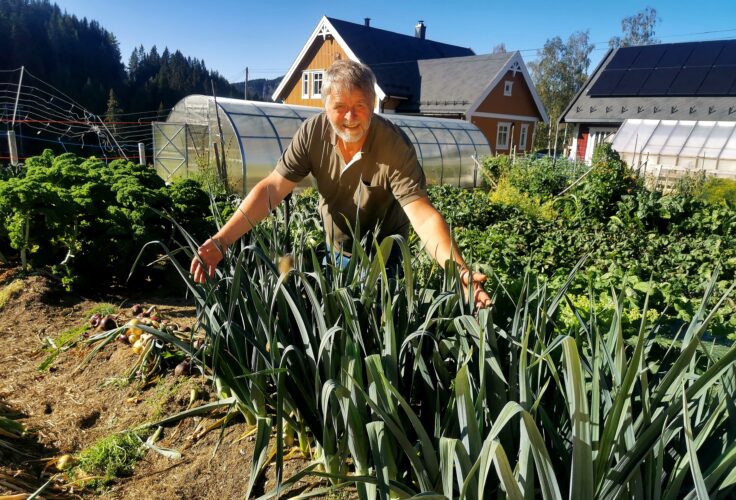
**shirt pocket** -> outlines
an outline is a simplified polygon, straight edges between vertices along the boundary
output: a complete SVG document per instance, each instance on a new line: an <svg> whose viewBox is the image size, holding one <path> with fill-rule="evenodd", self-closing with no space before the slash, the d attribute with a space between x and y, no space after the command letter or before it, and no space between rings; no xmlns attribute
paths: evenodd
<svg viewBox="0 0 736 500"><path fill-rule="evenodd" d="M359 182L354 194L353 201L358 208L361 215L361 219L366 218L367 223L369 218L374 220L382 216L386 209L387 201L387 191L385 187L379 184L371 185L361 179Z"/></svg>

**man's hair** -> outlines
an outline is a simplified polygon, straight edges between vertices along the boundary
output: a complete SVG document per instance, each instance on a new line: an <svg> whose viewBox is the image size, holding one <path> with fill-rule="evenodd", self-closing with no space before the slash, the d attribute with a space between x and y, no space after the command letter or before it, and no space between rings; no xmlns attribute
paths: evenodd
<svg viewBox="0 0 736 500"><path fill-rule="evenodd" d="M349 60L339 60L335 61L326 71L322 89L322 97L324 101L330 93L336 91L351 91L357 89L365 93L369 99L371 104L372 109L375 105L376 96L375 91L376 79L374 74L369 67L360 63Z"/></svg>

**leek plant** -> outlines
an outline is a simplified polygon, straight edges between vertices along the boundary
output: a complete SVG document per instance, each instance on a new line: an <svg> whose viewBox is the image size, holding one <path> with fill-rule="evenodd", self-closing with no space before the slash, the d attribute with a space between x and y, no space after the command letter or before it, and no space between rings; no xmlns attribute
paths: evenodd
<svg viewBox="0 0 736 500"><path fill-rule="evenodd" d="M288 235L273 224L259 226L229 250L214 279L201 286L192 282L187 271L172 260L194 298L207 341L197 350L184 343L177 344L212 373L221 398L234 402L255 431L256 443L247 498L272 455L277 465L277 488L263 497L273 497L308 473L330 479L330 485L309 495L355 484L360 498L563 498L724 498L732 494L736 476L736 346L716 360L705 339L712 318L734 287L721 298L712 297L716 274L709 283L700 310L666 351L655 342L660 328L642 317L634 344L625 342L622 297L613 296L617 308L609 330L601 331L592 306L588 317L577 311L565 291L584 261L580 262L561 289L549 290L544 280L527 275L516 297L498 285L496 309L475 311L458 284L456 268L449 266L440 290L421 289L413 282L412 255L401 237L373 243L369 256L360 244L354 245L349 265L343 270L298 237L291 251L293 268L276 264L286 252ZM314 462L290 479L280 477L295 432L302 452ZM395 244L403 254L403 277L390 277L384 265ZM556 319L560 305L566 300L580 323L574 328L559 326ZM182 229L192 255L197 243Z"/></svg>

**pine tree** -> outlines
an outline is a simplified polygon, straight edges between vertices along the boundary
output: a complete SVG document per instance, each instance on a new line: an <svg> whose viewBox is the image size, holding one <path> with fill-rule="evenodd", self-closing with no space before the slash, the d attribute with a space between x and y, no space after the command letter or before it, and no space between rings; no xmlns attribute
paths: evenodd
<svg viewBox="0 0 736 500"><path fill-rule="evenodd" d="M107 103L107 108L104 117L104 121L111 124L111 129L113 133L117 133L117 129L118 115L122 113L123 110L119 107L118 101L113 89L110 89L108 98Z"/></svg>

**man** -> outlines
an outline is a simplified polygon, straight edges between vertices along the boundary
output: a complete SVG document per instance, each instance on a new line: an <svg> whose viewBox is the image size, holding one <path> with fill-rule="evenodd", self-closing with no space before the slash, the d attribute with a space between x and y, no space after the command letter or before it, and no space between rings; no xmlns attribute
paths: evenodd
<svg viewBox="0 0 736 500"><path fill-rule="evenodd" d="M348 60L337 60L326 72L322 90L325 111L303 123L272 173L256 185L242 202L238 210L217 234L203 243L191 263L191 271L196 282L203 282L208 274L212 278L225 249L268 215L294 188L298 182L311 173L315 178L320 197L320 213L324 222L329 245L336 254L349 252L352 245L350 227L355 228L358 221L362 230L379 225L377 240L396 234L407 237L410 223L427 251L442 267L450 257L458 263L464 287L472 286L476 305L481 308L491 305L491 299L481 286L486 277L467 268L442 216L431 204L427 195L425 178L412 144L396 125L373 114L375 99L375 76L367 66Z"/></svg>

